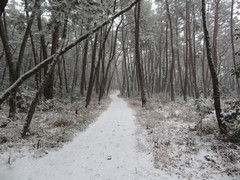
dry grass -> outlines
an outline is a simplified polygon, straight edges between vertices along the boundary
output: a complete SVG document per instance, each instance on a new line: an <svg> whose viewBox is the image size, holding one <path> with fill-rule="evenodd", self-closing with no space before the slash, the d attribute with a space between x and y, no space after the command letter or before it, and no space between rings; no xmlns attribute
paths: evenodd
<svg viewBox="0 0 240 180"><path fill-rule="evenodd" d="M71 103L69 98L65 98L54 100L53 107L49 109L37 108L31 123L28 135L25 140L20 138L22 128L25 121L25 114L17 114L18 117L16 121L10 122L7 127L1 129L1 134L5 134L8 139L6 143L2 144L0 148L0 153L6 152L13 151L20 153L22 148L28 148L30 152L32 150L37 157L43 156L46 151L52 148L56 149L62 147L65 142L71 141L75 133L80 132L86 129L89 124L93 123L100 114L107 108L111 101L109 97L104 97L104 98L99 106L97 97L93 96L92 102L86 110L85 106L85 100L79 98L77 102ZM41 146L41 151L35 148ZM75 113L77 107L78 111L78 114Z"/></svg>
<svg viewBox="0 0 240 180"><path fill-rule="evenodd" d="M53 125L52 123L53 127L66 127L74 124L74 122L72 120L66 119L63 117L59 117L54 123L53 121Z"/></svg>
<svg viewBox="0 0 240 180"><path fill-rule="evenodd" d="M240 147L231 143L226 143L218 139L218 127L214 117L212 114L207 116L202 120L198 115L193 104L180 101L176 103L169 102L169 98L163 94L161 94L152 99L148 99L148 104L145 109L141 107L141 103L137 98L131 99L125 99L130 102L129 105L136 110L136 121L139 127L137 134L138 134L145 139L137 140L137 147L142 151L151 153L153 158L154 166L159 169L163 170L170 174L177 174L180 178L193 179L204 179L211 178L210 172L213 174L226 173L230 180L235 178L240 172L240 168L238 167L233 168L240 159ZM162 99L157 99L156 97L160 97ZM205 155L209 155L206 158Z"/></svg>

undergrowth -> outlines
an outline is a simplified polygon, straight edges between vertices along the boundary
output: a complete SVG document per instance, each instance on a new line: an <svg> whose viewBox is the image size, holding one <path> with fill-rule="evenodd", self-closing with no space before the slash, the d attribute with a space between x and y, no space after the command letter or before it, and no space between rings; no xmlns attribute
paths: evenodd
<svg viewBox="0 0 240 180"><path fill-rule="evenodd" d="M78 98L78 101L71 103L70 98L62 97L58 97L52 100L46 101L41 101L38 105L30 126L28 135L25 140L21 138L21 133L23 126L25 122L26 111L18 111L16 120L8 122L7 126L0 128L0 140L2 136L5 141L0 141L0 153L9 152L9 151L21 153L21 149L27 148L32 151L38 156L42 156L48 150L55 148L61 148L65 142L71 141L75 133L80 132L86 129L89 124L93 123L100 114L107 108L110 103L110 97L104 97L101 102L101 104L98 103L98 99L96 95L93 95L91 103L87 109L85 107L85 99ZM0 111L0 115L4 117L8 114L7 106L3 106ZM26 106L29 104L27 100ZM27 97L22 99L29 99Z"/></svg>
<svg viewBox="0 0 240 180"><path fill-rule="evenodd" d="M137 134L145 134L145 141L141 140L136 141L141 151L150 152L153 157L153 163L156 168L167 172L179 175L179 178L202 179L214 178L213 174L225 173L228 179L233 179L240 174L240 166L236 166L240 158L240 147L236 144L222 140L218 130L217 122L214 115L213 101L209 99L189 100L187 103L179 99L174 103L169 100L167 95L160 94L148 99L146 107L142 109L139 97L124 98L136 112L136 120L138 128Z"/></svg>

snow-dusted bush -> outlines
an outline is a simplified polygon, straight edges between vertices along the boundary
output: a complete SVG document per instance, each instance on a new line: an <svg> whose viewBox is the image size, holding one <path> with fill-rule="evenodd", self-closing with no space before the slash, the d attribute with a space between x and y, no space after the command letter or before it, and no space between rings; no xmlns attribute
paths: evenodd
<svg viewBox="0 0 240 180"><path fill-rule="evenodd" d="M224 110L221 114L221 118L223 122L227 124L230 129L229 135L228 135L231 141L235 141L239 142L240 140L240 110L240 106L238 101L234 102L233 106Z"/></svg>
<svg viewBox="0 0 240 180"><path fill-rule="evenodd" d="M39 110L44 111L48 111L54 108L54 100L53 99L49 100L51 99L44 101L40 102L42 103L37 106Z"/></svg>
<svg viewBox="0 0 240 180"><path fill-rule="evenodd" d="M206 116L207 115L212 114L214 109L213 106L212 102L210 101L208 101L204 99L196 99L194 103L194 104L196 108L196 110L201 118L205 118Z"/></svg>
<svg viewBox="0 0 240 180"><path fill-rule="evenodd" d="M28 109L35 94L35 91L27 87L25 88L20 88L18 92L17 93L16 99L18 108L19 108L19 112L26 112Z"/></svg>

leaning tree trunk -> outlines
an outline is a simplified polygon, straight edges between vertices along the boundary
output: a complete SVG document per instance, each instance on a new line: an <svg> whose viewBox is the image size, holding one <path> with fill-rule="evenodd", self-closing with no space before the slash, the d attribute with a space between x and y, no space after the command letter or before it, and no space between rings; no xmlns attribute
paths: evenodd
<svg viewBox="0 0 240 180"><path fill-rule="evenodd" d="M226 124L222 121L221 116L221 107L220 100L219 83L218 78L214 65L212 58L211 49L209 32L208 31L206 21L206 13L205 0L202 0L202 17L204 34L206 46L208 63L211 75L212 81L213 90L214 104L215 111L218 124L220 131L221 134L225 133L226 135L227 131L227 127Z"/></svg>
<svg viewBox="0 0 240 180"><path fill-rule="evenodd" d="M27 115L25 124L24 125L21 136L23 137L21 138L25 138L32 120L33 115L35 111L35 109L40 99L42 92L43 94L44 89L48 83L50 76L51 78L51 74L53 71L55 66L58 61L59 57L61 54L60 52L62 51L65 41L66 37L67 25L67 21L66 19L64 26L63 32L62 39L60 46L54 55L53 59L49 67L47 72L46 73L43 81L35 96L33 101L32 102Z"/></svg>
<svg viewBox="0 0 240 180"><path fill-rule="evenodd" d="M139 1L136 5L135 10L135 46L136 62L136 70L138 74L140 88L141 92L142 106L144 107L146 104L147 100L145 94L144 87L144 83L143 81L144 79L142 71L140 59L139 42L139 32L140 16L140 3Z"/></svg>
<svg viewBox="0 0 240 180"><path fill-rule="evenodd" d="M11 92L12 91L18 88L22 83L33 75L38 71L48 64L50 62L53 60L57 53L57 51L56 53L52 55L43 61L33 68L22 75L6 90L0 95L0 105L10 96ZM113 21L122 14L126 12L132 8L136 3L140 1L141 0L136 0L133 2L128 6L109 18L103 22L98 26L93 29L80 37L76 40L69 44L63 48L60 50L62 51L58 52L61 56L62 55L80 43L94 33L98 31L103 27ZM1 18L0 20L0 26L1 24ZM1 32L0 30L0 34L1 36Z"/></svg>
<svg viewBox="0 0 240 180"><path fill-rule="evenodd" d="M112 51L110 59L107 65L106 71L104 76L103 77L102 82L100 87L99 102L99 104L105 92L106 84L107 84L107 80L110 68L111 63L113 60L115 56L116 52L116 47L117 41L118 31L120 26L122 22L122 18L119 24L118 24L116 29L115 32L115 37L113 41L113 46L111 51Z"/></svg>

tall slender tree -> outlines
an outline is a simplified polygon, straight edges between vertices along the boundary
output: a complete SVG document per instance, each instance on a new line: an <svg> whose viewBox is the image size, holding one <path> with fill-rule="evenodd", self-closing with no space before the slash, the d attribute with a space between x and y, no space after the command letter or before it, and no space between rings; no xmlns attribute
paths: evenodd
<svg viewBox="0 0 240 180"><path fill-rule="evenodd" d="M136 70L138 75L139 81L139 87L141 92L142 106L144 107L146 104L147 100L145 95L145 91L144 80L143 74L141 66L140 51L139 47L140 35L140 18L141 4L139 1L136 5L135 10L135 42L135 46Z"/></svg>
<svg viewBox="0 0 240 180"><path fill-rule="evenodd" d="M218 69L219 60L218 59L218 42L217 37L218 39L219 23L219 5L221 0L214 0L215 4L215 15L214 24L213 39L212 49L213 59L216 71L218 73L219 70Z"/></svg>
<svg viewBox="0 0 240 180"><path fill-rule="evenodd" d="M43 92L45 87L47 86L49 78L51 77L51 73L53 72L54 68L58 61L59 57L62 54L60 53L64 46L66 38L67 30L67 22L68 16L66 16L66 19L64 24L62 36L62 40L60 45L58 49L54 55L53 60L52 60L48 70L45 74L44 80L43 81L34 98L29 109L25 122L22 132L22 137L25 138L32 120L33 115L35 111L35 109L40 99L41 95Z"/></svg>
<svg viewBox="0 0 240 180"><path fill-rule="evenodd" d="M221 116L221 105L220 100L219 83L218 78L212 57L211 49L210 38L209 33L207 28L206 13L206 5L205 0L202 0L202 14L203 28L205 40L206 46L207 56L208 64L211 74L213 90L214 106L217 120L221 135L222 134L227 133L227 127L225 123L225 122L222 121Z"/></svg>
<svg viewBox="0 0 240 180"><path fill-rule="evenodd" d="M235 52L234 37L234 29L233 22L234 24L233 20L234 22L233 18L234 4L234 0L232 0L231 4L231 8L230 27L231 42L232 54L233 63L235 72L237 71L236 62ZM236 91L237 89L237 94L240 95L240 85L239 80L236 75L236 82L237 86Z"/></svg>
<svg viewBox="0 0 240 180"><path fill-rule="evenodd" d="M96 54L97 48L98 36L98 32L96 32L95 35L94 41L93 45L92 56L91 68L89 81L88 86L86 101L86 103L85 107L87 108L90 103L93 89L95 78L95 74Z"/></svg>
<svg viewBox="0 0 240 180"><path fill-rule="evenodd" d="M174 90L175 92L174 83L174 76L175 60L175 54L174 50L173 37L173 31L172 20L169 8L169 5L168 0L165 0L167 12L168 22L169 20L170 32L170 37L171 49L171 53L172 61L170 69L170 87L171 101L175 101L175 94Z"/></svg>
<svg viewBox="0 0 240 180"><path fill-rule="evenodd" d="M190 14L190 9L188 0L186 0L186 13L185 30L185 44L186 42L185 49L185 71L184 84L183 97L185 101L187 101L188 83L188 77L189 61L189 35L188 37L189 32Z"/></svg>

